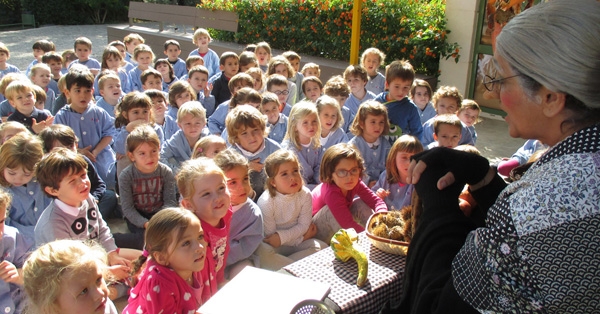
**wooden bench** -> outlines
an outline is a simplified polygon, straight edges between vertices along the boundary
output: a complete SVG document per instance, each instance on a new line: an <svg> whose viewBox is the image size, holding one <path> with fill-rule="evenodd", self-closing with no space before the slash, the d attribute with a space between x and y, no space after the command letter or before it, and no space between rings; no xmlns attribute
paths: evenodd
<svg viewBox="0 0 600 314"><path fill-rule="evenodd" d="M192 33L181 30L165 26L165 23L172 23L178 25L209 28L236 32L238 27L238 17L236 13L225 11L215 11L200 9L194 7L137 2L129 2L129 24L107 25L107 37L108 43L117 40L123 41L124 37L131 33L139 33L145 40L145 44L150 46L158 58L164 57L164 44L166 40L173 39L179 41L182 51L180 57L185 60L191 51L197 48L192 41ZM310 61L319 64L323 83L333 75L340 75L348 65L348 62L309 56L302 56L301 66ZM210 47L219 55L227 51L232 51L236 53L241 53L245 46L236 43L217 41L210 42ZM134 19L146 20L153 22L134 23ZM273 55L280 54L284 51L272 50Z"/></svg>

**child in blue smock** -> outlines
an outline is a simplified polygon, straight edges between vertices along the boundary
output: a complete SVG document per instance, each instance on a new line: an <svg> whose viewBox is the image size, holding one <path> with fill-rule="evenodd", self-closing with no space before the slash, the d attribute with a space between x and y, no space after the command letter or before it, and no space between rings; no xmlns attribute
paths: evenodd
<svg viewBox="0 0 600 314"><path fill-rule="evenodd" d="M264 168L264 163L267 157L272 153L280 149L280 145L267 137L266 130L266 119L262 113L252 106L246 105L240 105L231 110L226 120L228 140L233 149L239 152L249 161L250 175L250 180L252 187L256 194L254 199L258 198L263 192L266 179L266 174Z"/></svg>
<svg viewBox="0 0 600 314"><path fill-rule="evenodd" d="M321 143L324 150L336 144L348 142L348 137L341 127L344 121L342 116L342 112L339 103L332 97L325 95L318 98L316 102L317 110L319 114L319 120L321 124Z"/></svg>
<svg viewBox="0 0 600 314"><path fill-rule="evenodd" d="M194 33L193 38L193 42L198 48L190 52L189 56L194 56L196 55L202 57L204 61L204 65L209 71L209 78L218 73L220 73L219 64L220 59L217 53L208 47L208 46L212 39L209 33L206 29L202 28L198 28Z"/></svg>
<svg viewBox="0 0 600 314"><path fill-rule="evenodd" d="M387 110L385 106L373 100L362 104L351 126L351 131L356 136L348 142L356 147L363 157L366 170L366 175L363 179L368 186L372 187L377 181L382 172L385 171L386 159L390 150L391 146L385 135L389 133L389 124Z"/></svg>
<svg viewBox="0 0 600 314"><path fill-rule="evenodd" d="M0 307L6 313L21 314L23 307L23 299L24 295L23 288L23 279L21 270L27 256L27 253L31 247L25 240L17 228L5 225L3 220L0 224L1 231L0 246L0 254L2 254L2 260L0 263L0 300ZM4 220L11 202L11 196L9 192L0 188L0 219Z"/></svg>
<svg viewBox="0 0 600 314"><path fill-rule="evenodd" d="M0 177L0 184L9 191L12 196L12 201L10 205L9 215L6 219L6 224L13 227L17 228L24 237L28 245L33 245L34 241L34 229L43 211L50 204L51 199L45 195L34 174L35 166L43 157L43 146L39 138L33 136L27 133L22 132L7 140L0 149L0 170L2 174Z"/></svg>
<svg viewBox="0 0 600 314"><path fill-rule="evenodd" d="M306 101L302 101L293 106L289 117L287 133L283 143L282 147L295 153L301 166L302 177L306 186L311 190L321 182L319 178L321 161L324 151L320 141L321 128L317 109L313 103Z"/></svg>
<svg viewBox="0 0 600 314"><path fill-rule="evenodd" d="M171 138L165 141L160 153L160 161L170 167L174 173L177 173L182 163L192 158L192 151L197 141L203 136L209 135L204 130L206 123L206 111L198 101L191 101L183 104L179 109L177 115L177 122L180 128Z"/></svg>
<svg viewBox="0 0 600 314"><path fill-rule="evenodd" d="M65 92L67 97L71 100L70 104L66 105L57 112L54 122L56 124L64 124L71 127L79 139L78 146L78 152L84 155L93 162L100 176L105 182L108 188L114 188L116 180L115 154L110 145L116 133L112 117L103 109L95 105L91 102L93 95L93 87L94 77L91 72L85 70L83 71L70 71L65 76L67 87Z"/></svg>
<svg viewBox="0 0 600 314"><path fill-rule="evenodd" d="M142 73L152 67L153 61L155 56L152 50L149 46L144 44L139 44L134 50L133 58L137 64L136 68L128 72L130 78L131 90L143 91L142 83L141 78Z"/></svg>
<svg viewBox="0 0 600 314"><path fill-rule="evenodd" d="M396 140L389 153L386 162L386 170L382 172L377 182L372 188L376 195L385 201L388 210L400 210L404 207L411 204L411 199L414 188L413 184L407 184L408 169L410 162L410 157L415 154L423 151L423 147L416 137L409 135L403 135Z"/></svg>
<svg viewBox="0 0 600 314"><path fill-rule="evenodd" d="M278 97L276 94L270 92L266 92L262 94L262 99L261 103L260 110L267 118L269 132L268 137L276 142L281 144L284 138L287 131L288 117L284 114L279 111L280 105Z"/></svg>

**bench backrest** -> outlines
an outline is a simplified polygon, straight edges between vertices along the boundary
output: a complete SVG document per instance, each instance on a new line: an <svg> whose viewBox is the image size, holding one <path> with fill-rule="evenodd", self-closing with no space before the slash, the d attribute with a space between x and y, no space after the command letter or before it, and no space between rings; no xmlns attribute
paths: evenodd
<svg viewBox="0 0 600 314"><path fill-rule="evenodd" d="M130 2L128 14L130 27L132 26L134 18L160 22L160 31L163 31L163 22L187 25L197 27L212 28L216 29L236 32L238 27L238 17L236 13L225 11L217 11L198 9L193 7L139 2Z"/></svg>

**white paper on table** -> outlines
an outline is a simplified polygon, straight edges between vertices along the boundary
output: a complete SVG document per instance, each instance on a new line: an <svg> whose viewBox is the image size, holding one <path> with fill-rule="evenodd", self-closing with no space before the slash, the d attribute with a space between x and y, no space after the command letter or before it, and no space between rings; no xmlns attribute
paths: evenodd
<svg viewBox="0 0 600 314"><path fill-rule="evenodd" d="M230 314L248 313L275 314L290 313L294 306L300 302L307 299L323 300L330 291L329 285L276 272L250 267L246 267L235 277L206 302L198 311L203 314Z"/></svg>

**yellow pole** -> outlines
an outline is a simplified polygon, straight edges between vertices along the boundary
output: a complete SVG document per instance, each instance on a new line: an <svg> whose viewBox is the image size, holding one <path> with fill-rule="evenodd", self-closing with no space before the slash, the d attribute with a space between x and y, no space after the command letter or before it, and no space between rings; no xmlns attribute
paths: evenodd
<svg viewBox="0 0 600 314"><path fill-rule="evenodd" d="M362 4L362 0L354 0L352 20L351 40L350 55L350 65L358 65L359 53L360 41L361 25L360 27L361 22Z"/></svg>

